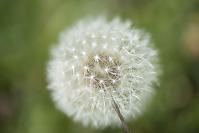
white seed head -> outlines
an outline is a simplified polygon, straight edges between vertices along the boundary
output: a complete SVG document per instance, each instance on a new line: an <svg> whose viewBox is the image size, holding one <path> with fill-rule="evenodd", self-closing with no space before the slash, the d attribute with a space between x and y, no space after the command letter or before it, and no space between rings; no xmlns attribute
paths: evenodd
<svg viewBox="0 0 199 133"><path fill-rule="evenodd" d="M52 57L48 64L47 71L48 83L48 87L52 92L52 96L58 108L63 111L66 115L71 116L76 120L81 122L85 125L91 125L97 128L109 126L119 125L120 121L112 106L112 102L111 98L112 96L118 105L121 113L126 120L135 119L138 115L142 113L146 104L151 98L154 91L152 87L152 83L157 81L158 72L157 53L150 41L149 35L138 29L134 28L130 28L131 24L130 22L123 22L118 18L109 22L104 18L101 17L94 20L89 19L85 19L81 21L72 28L66 31L61 34L60 41L58 45L52 49Z"/></svg>

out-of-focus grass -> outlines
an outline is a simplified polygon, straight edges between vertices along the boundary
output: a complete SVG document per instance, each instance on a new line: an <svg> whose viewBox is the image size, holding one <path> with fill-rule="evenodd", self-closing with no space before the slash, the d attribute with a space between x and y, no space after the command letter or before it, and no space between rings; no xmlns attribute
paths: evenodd
<svg viewBox="0 0 199 133"><path fill-rule="evenodd" d="M199 56L197 49L193 51L188 46L198 46L199 42L186 41L186 36L192 36L187 32L193 24L199 27L195 21L199 16L199 2L196 0L168 0L166 1L160 0L84 0L80 1L76 0L20 0L15 1L11 0L1 0L0 3L0 131L7 133L52 133L57 132L61 133L69 132L73 133L80 132L84 133L95 132L122 132L122 129L111 129L97 130L83 127L80 123L76 123L55 108L46 87L45 68L49 53L49 48L54 44L58 42L59 33L64 29L73 25L77 20L87 16L97 16L105 13L110 20L115 16L119 16L124 19L129 19L133 21L134 25L145 30L151 34L154 43L159 51L163 72L163 76L160 77L160 86L156 87L157 93L153 102L145 113L135 121L127 123L131 131L138 133L173 132L188 133L186 132L195 133L199 132L199 61L199 57L192 56L194 51ZM189 32L191 33L199 35L199 32ZM192 45L188 42L194 43L197 45Z"/></svg>

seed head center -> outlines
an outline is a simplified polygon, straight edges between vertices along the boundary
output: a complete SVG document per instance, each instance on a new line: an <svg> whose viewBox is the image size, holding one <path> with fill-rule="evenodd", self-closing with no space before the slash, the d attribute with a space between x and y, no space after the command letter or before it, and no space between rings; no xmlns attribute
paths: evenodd
<svg viewBox="0 0 199 133"><path fill-rule="evenodd" d="M85 63L84 70L84 79L87 85L93 88L95 88L100 89L117 87L120 83L120 68L119 70L121 64L120 60L117 58L116 57L105 54L97 54L89 56L87 62Z"/></svg>

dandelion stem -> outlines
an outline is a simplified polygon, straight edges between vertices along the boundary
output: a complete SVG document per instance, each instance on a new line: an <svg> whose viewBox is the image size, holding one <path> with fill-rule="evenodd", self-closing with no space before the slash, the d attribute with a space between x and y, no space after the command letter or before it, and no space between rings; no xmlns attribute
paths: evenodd
<svg viewBox="0 0 199 133"><path fill-rule="evenodd" d="M119 108L114 99L113 98L112 96L113 107L117 114L120 119L120 120L122 124L123 130L124 128L125 133L130 133L127 126L121 113L120 112Z"/></svg>

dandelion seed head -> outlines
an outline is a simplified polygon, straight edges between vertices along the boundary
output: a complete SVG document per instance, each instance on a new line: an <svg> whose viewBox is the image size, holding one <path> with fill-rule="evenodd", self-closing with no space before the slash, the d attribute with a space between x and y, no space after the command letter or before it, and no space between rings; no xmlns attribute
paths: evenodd
<svg viewBox="0 0 199 133"><path fill-rule="evenodd" d="M136 119L144 110L146 104L151 98L154 91L152 87L152 83L157 82L157 76L159 75L158 68L158 57L157 52L150 41L149 35L143 31L135 28L130 28L131 24L129 21L123 22L118 18L115 19L109 22L104 17L100 17L94 20L90 19L85 19L76 24L74 27L69 30L64 31L60 36L60 41L58 45L52 49L52 57L49 61L47 69L48 88L52 93L52 97L55 102L57 107L67 115L72 117L74 120L82 122L85 126L90 125L97 128L102 128L108 126L117 126L121 124L112 106L111 95L119 106L121 112L126 120Z"/></svg>

